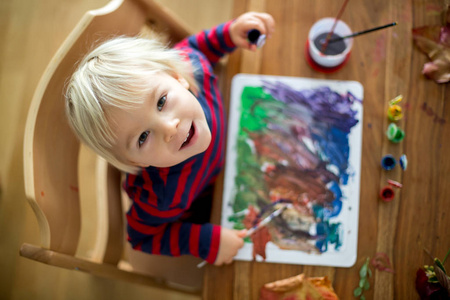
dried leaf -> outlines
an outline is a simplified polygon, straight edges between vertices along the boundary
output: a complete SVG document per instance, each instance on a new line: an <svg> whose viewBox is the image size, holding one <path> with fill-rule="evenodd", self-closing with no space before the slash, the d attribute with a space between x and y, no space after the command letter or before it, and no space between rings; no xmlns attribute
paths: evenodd
<svg viewBox="0 0 450 300"><path fill-rule="evenodd" d="M435 258L434 261L435 265L434 268L437 269L435 268L440 268L444 273L445 275L446 273L446 271L444 266L441 261L437 258Z"/></svg>
<svg viewBox="0 0 450 300"><path fill-rule="evenodd" d="M422 73L428 77L428 78L432 79L438 83L446 83L450 81L450 60L446 59L439 58L432 62L431 62L424 64L424 69L423 67ZM449 55L450 53L448 54L441 54L444 55ZM445 52L449 52L448 50Z"/></svg>
<svg viewBox="0 0 450 300"><path fill-rule="evenodd" d="M447 254L445 256L443 262L442 260L442 264L446 264L445 263L450 254L450 248L447 252ZM450 15L449 17L449 23L450 21Z"/></svg>
<svg viewBox="0 0 450 300"><path fill-rule="evenodd" d="M440 34L441 26L437 25L433 26L426 26L418 27L413 29L413 36L419 36L427 39L436 43L439 43L440 39Z"/></svg>
<svg viewBox="0 0 450 300"><path fill-rule="evenodd" d="M338 300L338 297L335 293L330 280L326 277L307 277L303 274L287 278L264 284L260 290L260 295L259 300L289 299L317 299Z"/></svg>
<svg viewBox="0 0 450 300"><path fill-rule="evenodd" d="M437 266L436 261L435 263L435 270L436 276L439 281L440 285L446 290L449 296L450 296L450 279L441 268Z"/></svg>
<svg viewBox="0 0 450 300"><path fill-rule="evenodd" d="M446 8L447 22L444 26L426 26L412 29L413 39L415 44L422 52L426 54L431 61L425 64L422 73L431 79L432 79L438 83L445 83L450 81L450 21L450 11L450 5Z"/></svg>

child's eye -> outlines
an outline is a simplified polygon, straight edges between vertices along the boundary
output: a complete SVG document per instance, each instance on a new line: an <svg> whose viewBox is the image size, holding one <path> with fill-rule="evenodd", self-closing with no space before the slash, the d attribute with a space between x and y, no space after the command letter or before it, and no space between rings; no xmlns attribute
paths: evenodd
<svg viewBox="0 0 450 300"><path fill-rule="evenodd" d="M139 137L138 142L140 148L142 145L146 140L148 136L149 132L147 131L145 132L143 132Z"/></svg>
<svg viewBox="0 0 450 300"><path fill-rule="evenodd" d="M167 98L168 97L164 96L160 98L157 103L157 108L160 112L162 110L166 102Z"/></svg>

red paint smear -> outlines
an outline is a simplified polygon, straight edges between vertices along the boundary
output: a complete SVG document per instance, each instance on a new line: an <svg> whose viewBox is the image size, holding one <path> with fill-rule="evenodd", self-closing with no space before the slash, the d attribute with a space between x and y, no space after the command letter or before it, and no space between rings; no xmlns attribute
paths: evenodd
<svg viewBox="0 0 450 300"><path fill-rule="evenodd" d="M253 234L251 238L253 245L253 259L255 260L257 255L261 256L265 261L266 257L266 245L271 239L271 235L266 227L262 227ZM249 229L256 225L258 220L256 209L251 205L248 206L249 211L242 222L247 229Z"/></svg>
<svg viewBox="0 0 450 300"><path fill-rule="evenodd" d="M374 257L371 260L371 262L372 266L380 271L383 271L391 273L395 273L395 272L392 268L391 262L390 262L389 258L386 253L380 252L378 253L376 253Z"/></svg>
<svg viewBox="0 0 450 300"><path fill-rule="evenodd" d="M69 185L70 190L77 192L79 192L79 188L75 186L70 185L70 187Z"/></svg>
<svg viewBox="0 0 450 300"><path fill-rule="evenodd" d="M255 260L257 255L261 256L265 261L266 257L266 245L270 240L271 242L271 236L267 227L262 227L262 228L256 231L251 237L251 239L253 243L253 259Z"/></svg>
<svg viewBox="0 0 450 300"><path fill-rule="evenodd" d="M385 48L386 43L385 38L386 38L386 34L382 34L379 38L377 38L375 47L374 60L375 62L379 62L385 59Z"/></svg>
<svg viewBox="0 0 450 300"><path fill-rule="evenodd" d="M41 191L41 196L44 197L45 195L44 191Z"/></svg>
<svg viewBox="0 0 450 300"><path fill-rule="evenodd" d="M428 116L433 117L434 117L434 119L433 121L441 124L445 124L446 122L446 120L445 119L438 116L431 107L428 106L426 102L424 102L421 106L422 111L424 111Z"/></svg>
<svg viewBox="0 0 450 300"><path fill-rule="evenodd" d="M442 5L432 4L426 4L426 11L429 12L434 12L441 13L443 11L443 7Z"/></svg>
<svg viewBox="0 0 450 300"><path fill-rule="evenodd" d="M375 77L379 74L379 68L377 68L373 71L372 76Z"/></svg>

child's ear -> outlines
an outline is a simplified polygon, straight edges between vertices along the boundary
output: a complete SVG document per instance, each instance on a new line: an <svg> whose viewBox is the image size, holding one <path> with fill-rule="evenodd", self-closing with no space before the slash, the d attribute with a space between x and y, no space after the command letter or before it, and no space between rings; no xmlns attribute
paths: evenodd
<svg viewBox="0 0 450 300"><path fill-rule="evenodd" d="M177 73L175 74L175 78L179 81L181 85L187 89L189 89L190 86L187 80L181 75Z"/></svg>

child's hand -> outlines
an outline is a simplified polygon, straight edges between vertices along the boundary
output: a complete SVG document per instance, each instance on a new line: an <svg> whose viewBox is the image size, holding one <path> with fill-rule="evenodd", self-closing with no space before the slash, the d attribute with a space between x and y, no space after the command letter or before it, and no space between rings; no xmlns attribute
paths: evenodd
<svg viewBox="0 0 450 300"><path fill-rule="evenodd" d="M255 29L259 30L260 33L266 35L266 38L270 38L273 33L275 29L275 22L272 16L266 13L249 12L243 14L236 19L230 26L230 35L232 40L236 46L241 48L248 49L254 51L257 49L257 45L249 43L247 35L250 30Z"/></svg>
<svg viewBox="0 0 450 300"><path fill-rule="evenodd" d="M243 238L248 230L243 230L239 231L235 230L231 230L223 227L221 229L220 242L218 254L214 265L219 266L223 264L230 264L240 248L242 248L244 244Z"/></svg>

